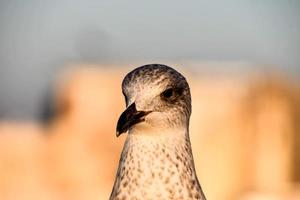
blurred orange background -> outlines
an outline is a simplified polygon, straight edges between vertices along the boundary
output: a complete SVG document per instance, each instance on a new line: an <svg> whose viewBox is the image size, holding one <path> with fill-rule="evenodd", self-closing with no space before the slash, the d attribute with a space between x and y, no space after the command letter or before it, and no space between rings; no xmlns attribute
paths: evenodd
<svg viewBox="0 0 300 200"><path fill-rule="evenodd" d="M185 75L191 87L193 112L192 113L190 134L197 172L204 191L208 200L293 200L300 199L300 135L300 85L298 81L292 80L285 76L274 73L253 73L244 75L232 73L215 74L194 72L191 67L183 68L176 65L169 65L174 67ZM124 99L121 92L121 82L126 73L133 69L133 65L126 65L115 67L111 65L76 65L62 71L56 81L53 99L55 111L51 120L45 124L33 121L25 121L1 120L0 125L0 200L50 200L55 199L59 200L108 199L111 191L120 153L126 134L116 139L115 130L117 119L125 107ZM205 63L193 63L197 66L206 65Z"/></svg>
<svg viewBox="0 0 300 200"><path fill-rule="evenodd" d="M120 155L126 134L116 139L115 132L117 120L126 106L121 91L121 83L124 76L136 67L151 63L161 63L175 68L185 75L191 87L193 108L190 126L190 133L197 173L208 200L300 200L300 36L300 0L241 1L237 0L221 1L200 0L188 1L146 1L60 0L42 1L30 0L24 1L10 0L0 2L0 200L104 200L109 198Z"/></svg>

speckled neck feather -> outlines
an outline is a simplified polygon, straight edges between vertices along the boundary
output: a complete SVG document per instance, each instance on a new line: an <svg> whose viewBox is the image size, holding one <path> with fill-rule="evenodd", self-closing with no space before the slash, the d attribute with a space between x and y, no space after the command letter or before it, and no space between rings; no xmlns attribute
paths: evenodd
<svg viewBox="0 0 300 200"><path fill-rule="evenodd" d="M120 159L116 177L110 200L172 200L195 199L206 200L199 183L195 170L189 134L189 120L191 112L191 98L188 84L183 76L178 72L167 66L154 64L140 67L129 73L124 79L122 86L123 92L128 106L135 102L138 110L151 112L142 123L137 124L129 129L127 138ZM169 88L173 88L173 96L167 99L161 94Z"/></svg>
<svg viewBox="0 0 300 200"><path fill-rule="evenodd" d="M194 165L191 149L190 141L186 130L180 130L180 132L174 133L166 133L160 134L154 133L156 136L142 135L138 133L129 133L125 143L121 157L113 190L110 198L111 200L134 199L138 200L143 199L162 199L166 200L183 199L205 199L196 175Z"/></svg>

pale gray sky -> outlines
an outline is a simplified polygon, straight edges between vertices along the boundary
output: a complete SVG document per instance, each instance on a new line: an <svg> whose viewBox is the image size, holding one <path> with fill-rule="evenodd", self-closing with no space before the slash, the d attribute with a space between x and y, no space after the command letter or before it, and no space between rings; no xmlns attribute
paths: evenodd
<svg viewBox="0 0 300 200"><path fill-rule="evenodd" d="M293 74L300 74L300 0L265 0L261 1L251 0L238 0L216 1L211 0L179 1L172 0L162 1L155 0L149 1L134 0L130 1L89 1L79 0L75 1L65 0L39 1L35 0L1 0L0 6L0 117L24 118L37 118L43 98L52 79L65 63L74 62L116 62L136 60L169 60L242 61L273 66L277 69Z"/></svg>

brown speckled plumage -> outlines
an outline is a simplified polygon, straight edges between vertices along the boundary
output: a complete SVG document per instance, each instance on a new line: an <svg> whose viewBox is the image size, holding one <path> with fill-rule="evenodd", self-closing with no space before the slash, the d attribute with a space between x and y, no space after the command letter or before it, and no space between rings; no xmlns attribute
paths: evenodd
<svg viewBox="0 0 300 200"><path fill-rule="evenodd" d="M172 68L164 65L153 64L143 66L135 69L126 76L122 84L122 89L126 99L127 107L135 103L137 111L149 111L149 113L142 122L133 125L128 131L128 133L121 156L113 189L109 200L123 200L162 199L166 200L171 199L205 199L196 175L189 136L189 120L191 112L191 98L188 84L183 76Z"/></svg>

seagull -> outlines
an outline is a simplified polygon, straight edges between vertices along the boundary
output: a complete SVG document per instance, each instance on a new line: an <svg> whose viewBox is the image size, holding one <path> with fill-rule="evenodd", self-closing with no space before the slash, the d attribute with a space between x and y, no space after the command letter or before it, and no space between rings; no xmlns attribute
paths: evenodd
<svg viewBox="0 0 300 200"><path fill-rule="evenodd" d="M168 200L198 199L202 200L206 199L198 180L195 169L190 140L189 135L189 121L191 113L191 98L189 86L184 76L172 68L161 64L149 64L137 68L126 75L122 83L122 91L125 97L126 105L126 109L121 115L118 121L116 133L117 137L124 133L128 133L121 155L117 172L111 195L109 200L142 200L146 199L157 200L161 199Z"/></svg>

